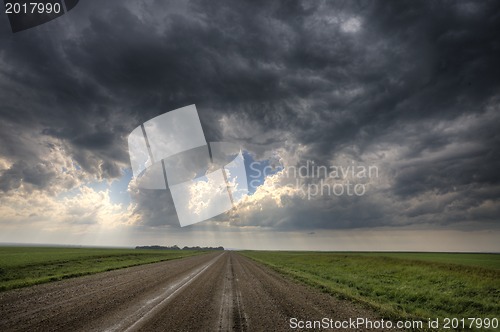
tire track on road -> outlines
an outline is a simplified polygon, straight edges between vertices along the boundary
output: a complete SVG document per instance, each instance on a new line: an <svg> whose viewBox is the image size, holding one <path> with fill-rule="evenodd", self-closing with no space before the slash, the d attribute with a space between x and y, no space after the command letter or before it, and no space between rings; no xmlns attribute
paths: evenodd
<svg viewBox="0 0 500 332"><path fill-rule="evenodd" d="M246 322L243 305L241 293L234 271L234 260L233 255L229 254L228 257L228 261L224 278L224 285L222 293L221 307L220 307L218 331L246 331Z"/></svg>
<svg viewBox="0 0 500 332"><path fill-rule="evenodd" d="M219 325L217 329L219 331L230 331L233 326L233 278L231 269L231 265L230 263L226 265L224 279L219 316Z"/></svg>
<svg viewBox="0 0 500 332"><path fill-rule="evenodd" d="M225 254L223 254L216 257L201 267L190 273L178 281L167 287L163 293L151 299L147 299L143 302L142 307L133 314L129 316L124 320L110 328L104 329L105 332L113 332L120 331L131 332L140 330L141 326L145 324L146 321L158 313L166 303L171 300L192 283L218 260Z"/></svg>

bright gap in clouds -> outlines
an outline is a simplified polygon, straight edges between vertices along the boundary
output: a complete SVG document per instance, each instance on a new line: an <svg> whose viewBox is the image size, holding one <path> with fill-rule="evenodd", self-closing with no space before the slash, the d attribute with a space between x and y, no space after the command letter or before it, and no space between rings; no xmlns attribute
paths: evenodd
<svg viewBox="0 0 500 332"><path fill-rule="evenodd" d="M96 192L103 192L108 190L111 203L116 204L121 204L125 207L129 205L131 201L130 195L128 191L128 186L132 178L132 172L130 168L127 168L122 170L123 173L121 177L117 179L113 179L111 182L107 180L89 182L83 185L90 188ZM57 199L72 198L76 196L81 193L82 186L63 192L57 196Z"/></svg>
<svg viewBox="0 0 500 332"><path fill-rule="evenodd" d="M256 189L260 186L264 184L266 178L275 174L282 170L283 166L277 161L269 159L259 160L255 160L251 154L246 151L243 151L244 160L248 183L248 194L251 195L255 193Z"/></svg>

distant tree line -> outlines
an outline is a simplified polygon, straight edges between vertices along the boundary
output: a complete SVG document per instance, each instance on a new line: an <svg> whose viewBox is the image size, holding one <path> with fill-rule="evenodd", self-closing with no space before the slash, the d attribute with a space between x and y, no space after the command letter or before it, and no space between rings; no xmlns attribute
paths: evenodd
<svg viewBox="0 0 500 332"><path fill-rule="evenodd" d="M200 246L192 247L185 246L182 249L176 245L170 246L151 245L153 246L136 246L135 249L143 249L164 250L224 250L224 247L221 246L217 247L198 247Z"/></svg>

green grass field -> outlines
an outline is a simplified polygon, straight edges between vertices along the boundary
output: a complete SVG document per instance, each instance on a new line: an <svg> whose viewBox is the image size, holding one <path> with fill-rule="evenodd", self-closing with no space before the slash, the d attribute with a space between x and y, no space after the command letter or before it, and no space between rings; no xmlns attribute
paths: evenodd
<svg viewBox="0 0 500 332"><path fill-rule="evenodd" d="M391 319L414 318L422 319L451 317L464 318L472 317L491 318L495 317L500 320L500 254L402 253L350 253L245 251L241 253L255 260L268 265L279 272L321 289L335 296L358 301L375 309L386 317Z"/></svg>
<svg viewBox="0 0 500 332"><path fill-rule="evenodd" d="M21 247L0 247L0 291L69 278L143 264L158 262L190 256L202 253L202 251L186 251L150 250L122 249L80 248Z"/></svg>

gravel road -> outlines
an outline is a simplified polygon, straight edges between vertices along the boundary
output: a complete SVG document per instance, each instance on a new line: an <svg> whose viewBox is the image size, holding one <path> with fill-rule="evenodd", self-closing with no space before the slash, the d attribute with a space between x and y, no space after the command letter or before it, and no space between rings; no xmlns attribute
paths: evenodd
<svg viewBox="0 0 500 332"><path fill-rule="evenodd" d="M140 266L0 293L0 331L293 331L302 329L291 329L290 324L292 317L301 320L319 320L326 317L336 320L363 317L375 320L377 316L372 312L348 301L339 300L312 288L295 283L264 266L237 253L226 251Z"/></svg>

